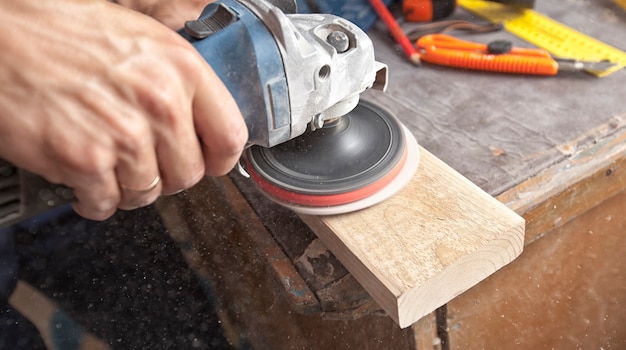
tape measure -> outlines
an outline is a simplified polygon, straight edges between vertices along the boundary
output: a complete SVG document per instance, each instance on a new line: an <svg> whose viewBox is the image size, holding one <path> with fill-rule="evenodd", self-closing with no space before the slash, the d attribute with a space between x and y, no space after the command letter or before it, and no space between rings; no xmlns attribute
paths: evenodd
<svg viewBox="0 0 626 350"><path fill-rule="evenodd" d="M598 61L607 60L618 64L610 70L595 74L599 77L603 77L617 71L626 66L626 53L594 38L579 32L548 17L540 14L533 10L517 8L493 2L472 0L458 0L459 5L469 11L494 23L502 23L507 31L551 53L554 57L573 59L584 61Z"/></svg>
<svg viewBox="0 0 626 350"><path fill-rule="evenodd" d="M626 10L626 0L613 0L614 3L621 7L622 7L622 9Z"/></svg>

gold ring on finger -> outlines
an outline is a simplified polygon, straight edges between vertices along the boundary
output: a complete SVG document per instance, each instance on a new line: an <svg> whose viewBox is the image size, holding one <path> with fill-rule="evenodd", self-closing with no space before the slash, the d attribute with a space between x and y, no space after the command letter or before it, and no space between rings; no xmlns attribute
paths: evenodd
<svg viewBox="0 0 626 350"><path fill-rule="evenodd" d="M120 183L120 187L121 187L123 191L130 192L143 193L148 192L152 190L157 187L157 186L161 180L160 176L158 174L150 183L150 184L143 188L132 188Z"/></svg>

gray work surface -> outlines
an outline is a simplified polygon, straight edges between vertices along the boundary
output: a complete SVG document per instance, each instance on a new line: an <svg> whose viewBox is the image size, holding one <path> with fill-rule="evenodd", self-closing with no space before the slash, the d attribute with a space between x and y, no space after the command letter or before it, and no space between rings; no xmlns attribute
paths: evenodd
<svg viewBox="0 0 626 350"><path fill-rule="evenodd" d="M565 73L550 77L520 75L473 71L436 66L426 63L419 66L411 65L380 22L369 33L374 43L378 60L389 65L389 85L385 95L365 93L365 98L371 95L399 118L414 134L421 145L492 195L497 195L535 175L548 166L562 160L574 151L570 147L582 147L589 142L594 142L594 130L606 126L605 136L622 128L626 122L626 71L622 70L601 79L581 72ZM535 10L575 29L622 50L626 49L626 11L611 1L564 1L536 1ZM533 47L528 43L504 31L486 34L471 34L455 31L450 34L466 40L487 43L495 39L510 39L518 46ZM483 20L459 8L452 18L458 19ZM404 23L404 28L408 30L416 24Z"/></svg>

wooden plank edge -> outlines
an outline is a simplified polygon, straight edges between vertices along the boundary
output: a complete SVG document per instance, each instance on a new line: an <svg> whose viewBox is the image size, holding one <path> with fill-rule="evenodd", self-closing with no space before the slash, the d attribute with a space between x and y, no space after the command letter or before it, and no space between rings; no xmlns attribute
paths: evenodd
<svg viewBox="0 0 626 350"><path fill-rule="evenodd" d="M350 272L362 285L396 323L402 328L410 326L420 319L477 284L514 260L523 251L524 221L521 220L501 237L490 242L474 253L463 256L424 284L398 296L391 293L384 283L374 274L354 255L341 253L349 250L341 240L334 234L332 230L314 217L302 215L303 221L309 225L326 245L337 252L336 255L344 265L350 266ZM463 280L456 279L456 289L450 290L449 281L457 275L466 276ZM436 300L427 307L413 302L416 300ZM494 254L498 255L500 260L494 264L493 258ZM482 274L477 276L476 272L481 270ZM513 254L510 247L514 249ZM401 314L399 310L404 310Z"/></svg>
<svg viewBox="0 0 626 350"><path fill-rule="evenodd" d="M521 254L523 245L524 227L523 222L519 222L516 226L512 227L499 238L491 241L476 252L464 255L448 267L424 284L405 293L398 300L398 309L405 311L400 314L398 323L403 328L410 325L420 318L430 313L479 283L513 261L517 257ZM423 304L415 303L414 300L429 300L433 301L429 308L425 308ZM455 289L450 288L450 280L455 280ZM500 261L494 261L494 256L498 257ZM464 276L460 280L458 276ZM482 274L477 274L478 270ZM511 251L512 246L515 250Z"/></svg>

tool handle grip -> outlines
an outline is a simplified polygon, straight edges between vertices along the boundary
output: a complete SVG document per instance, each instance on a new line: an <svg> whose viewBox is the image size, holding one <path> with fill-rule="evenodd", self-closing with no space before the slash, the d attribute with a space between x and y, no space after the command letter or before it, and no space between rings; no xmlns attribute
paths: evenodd
<svg viewBox="0 0 626 350"><path fill-rule="evenodd" d="M558 70L558 63L550 58L531 58L512 55L508 54L496 55L491 55L479 54L468 52L456 52L452 50L445 49L441 49L434 52L421 53L421 60L435 64L453 67L487 71L551 76L557 74Z"/></svg>
<svg viewBox="0 0 626 350"><path fill-rule="evenodd" d="M558 74L559 64L548 53L542 50L519 48L513 48L509 53L499 54L492 54L487 51L487 45L469 42L446 36L435 35L424 37L418 41L417 46L420 52L420 59L430 63L452 67L498 72L552 76Z"/></svg>

